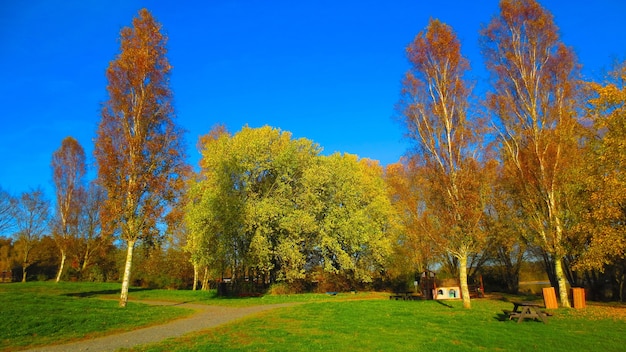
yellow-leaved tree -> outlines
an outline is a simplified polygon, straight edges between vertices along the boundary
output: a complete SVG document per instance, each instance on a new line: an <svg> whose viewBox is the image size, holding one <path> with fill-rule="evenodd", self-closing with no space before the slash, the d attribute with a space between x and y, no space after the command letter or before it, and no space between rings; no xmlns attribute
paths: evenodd
<svg viewBox="0 0 626 352"><path fill-rule="evenodd" d="M412 66L403 81L403 93L400 106L410 139L414 142L415 148L413 156L419 168L425 170L424 174L427 184L426 204L422 215L428 224L426 233L441 251L458 259L460 285L465 309L471 307L467 276L468 257L482 250L486 234L481 225L484 216L486 183L484 176L485 165L481 157L483 153L482 141L485 130L482 120L470 115L469 101L470 87L463 77L470 66L460 51L460 42L451 27L437 20L431 20L425 30L419 33L407 49L408 58Z"/></svg>

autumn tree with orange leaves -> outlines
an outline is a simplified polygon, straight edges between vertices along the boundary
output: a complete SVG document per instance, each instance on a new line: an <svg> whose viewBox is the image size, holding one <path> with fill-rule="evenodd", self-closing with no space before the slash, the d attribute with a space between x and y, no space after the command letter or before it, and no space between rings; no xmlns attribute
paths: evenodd
<svg viewBox="0 0 626 352"><path fill-rule="evenodd" d="M127 252L119 306L126 307L128 292L134 248L138 241L154 242L163 230L164 219L183 187L186 171L183 132L176 124L169 81L171 67L166 56L167 37L161 32L161 26L146 9L142 9L132 23L132 27L126 27L121 30L120 52L106 70L108 99L103 105L102 116L97 132L94 151L98 166L98 178L108 197L103 203L102 220L107 231L117 233L127 244Z"/></svg>
<svg viewBox="0 0 626 352"><path fill-rule="evenodd" d="M582 269L594 269L602 271L611 264L623 262L626 257L626 172L626 119L626 61L616 65L604 84L590 83L588 87L591 94L589 101L588 112L593 122L595 135L590 144L589 161L585 164L589 170L588 177L585 183L585 193L588 197L583 219L577 228L585 237L586 250L576 265ZM615 281L620 281L624 285L624 274ZM623 290L620 290L620 300L623 301Z"/></svg>
<svg viewBox="0 0 626 352"><path fill-rule="evenodd" d="M465 308L471 307L467 276L468 258L482 248L485 236L480 226L483 217L484 201L483 193L485 185L482 175L484 166L480 158L484 129L479 119L469 116L469 86L463 76L470 66L461 53L459 40L449 26L437 20L431 20L425 30L419 33L406 50L412 67L403 81L403 95L400 105L406 124L408 135L415 144L415 158L420 168L427 170L424 174L428 183L425 208L423 214L429 223L427 235L435 242L440 250L457 258L459 262L459 279Z"/></svg>
<svg viewBox="0 0 626 352"><path fill-rule="evenodd" d="M52 233L61 255L61 260L56 278L56 282L60 281L65 265L68 253L70 247L77 237L79 228L79 223L82 205L82 199L84 195L84 178L86 171L86 159L84 150L77 140L72 137L66 137L62 142L60 148L53 153L51 164L56 195L56 213Z"/></svg>
<svg viewBox="0 0 626 352"><path fill-rule="evenodd" d="M506 171L516 179L516 192L533 233L532 240L552 258L562 306L570 307L562 260L566 254L565 248L567 207L566 194L569 182L574 182L568 173L574 156L578 155L576 132L579 125L576 114L577 66L573 52L559 41L558 30L550 13L533 0L502 0L499 13L482 32L482 43L487 67L492 74L493 92L488 95L488 105L499 119L501 142Z"/></svg>
<svg viewBox="0 0 626 352"><path fill-rule="evenodd" d="M391 266L387 266L386 270L397 275L402 273L414 275L415 273L431 270L436 258L432 241L422 234L429 232L428 223L424 217L426 181L414 159L403 158L400 162L388 165L385 171L385 181L388 186L392 204L398 215L400 231L394 241L394 259Z"/></svg>

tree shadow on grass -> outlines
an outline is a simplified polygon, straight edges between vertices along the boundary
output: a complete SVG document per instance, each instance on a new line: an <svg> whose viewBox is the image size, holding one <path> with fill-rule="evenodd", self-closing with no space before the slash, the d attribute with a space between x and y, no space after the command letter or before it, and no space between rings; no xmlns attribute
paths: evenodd
<svg viewBox="0 0 626 352"><path fill-rule="evenodd" d="M454 307L444 302L439 300L434 300L439 304L449 308L454 308Z"/></svg>
<svg viewBox="0 0 626 352"><path fill-rule="evenodd" d="M78 292L70 293L66 293L61 296L85 298L103 295L121 294L121 288L119 289L102 290L94 291ZM153 290L152 288L129 288L129 293L135 292L139 292Z"/></svg>

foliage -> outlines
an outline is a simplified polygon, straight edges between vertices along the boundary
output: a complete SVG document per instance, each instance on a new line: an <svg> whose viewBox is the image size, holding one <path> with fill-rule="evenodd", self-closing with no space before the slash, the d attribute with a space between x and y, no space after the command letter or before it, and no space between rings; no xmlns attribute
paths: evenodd
<svg viewBox="0 0 626 352"><path fill-rule="evenodd" d="M42 189L36 189L29 192L24 192L19 198L14 200L13 208L13 214L16 225L15 242L15 249L22 267L22 282L26 281L28 275L27 270L30 266L38 260L34 251L38 242L48 229L49 215L49 202L44 197Z"/></svg>
<svg viewBox="0 0 626 352"><path fill-rule="evenodd" d="M360 160L354 155L333 154L327 157L321 157L318 162L303 175L306 189L303 208L312 210L314 231L312 256L319 258L311 265L319 265L326 273L347 275L348 282L354 285L360 282L372 282L373 273L381 272L391 252L390 236L393 232L395 225L391 216L393 212L384 183L382 168L375 162L366 159Z"/></svg>
<svg viewBox="0 0 626 352"><path fill-rule="evenodd" d="M59 248L61 256L61 261L55 281L59 282L63 272L68 252L72 246L76 244L77 236L78 238L80 214L83 207L84 195L84 177L86 173L86 159L84 151L81 145L73 137L66 137L62 142L60 148L53 153L51 165L53 173L53 178L56 194L56 211L52 229L53 236Z"/></svg>
<svg viewBox="0 0 626 352"><path fill-rule="evenodd" d="M607 84L589 83L589 89L592 94L589 104L589 114L594 124L595 138L591 140L590 156L592 160L588 163L590 170L585 189L588 202L585 213L586 217L579 230L583 233L590 235L586 238L589 245L578 264L581 268L600 269L615 261L626 257L626 173L626 108L626 61L615 67Z"/></svg>
<svg viewBox="0 0 626 352"><path fill-rule="evenodd" d="M532 231L532 239L554 263L554 274L558 282L561 302L565 306L569 306L565 278L562 266L566 251L564 244L568 229L567 216L567 184L578 181L568 169L575 165L578 145L577 133L579 126L576 115L577 69L573 52L559 41L557 29L552 16L534 0L505 0L500 3L500 13L482 31L482 41L487 67L492 74L493 91L487 97L488 106L499 119L500 139L502 146L502 160L507 174L514 179L515 192L514 196L519 198L524 215Z"/></svg>
<svg viewBox="0 0 626 352"><path fill-rule="evenodd" d="M483 135L485 130L480 119L469 115L469 85L463 80L469 64L461 54L459 41L450 27L437 20L431 20L426 29L418 34L406 50L412 67L406 75L403 85L403 94L400 106L409 136L415 146L416 171L424 178L424 207L421 211L426 222L425 233L437 246L458 259L459 275L465 306L470 307L469 293L467 283L467 258L483 249L485 234L481 227L484 209L485 167L481 161Z"/></svg>
<svg viewBox="0 0 626 352"><path fill-rule="evenodd" d="M202 176L190 187L186 217L190 235L187 246L193 262L212 267L216 275L230 275L234 281L249 277L260 283L285 281L291 283L304 279L313 267L320 266L327 272L339 273L356 282L372 281L371 273L381 269L389 248L386 231L390 226L387 216L391 210L382 178L382 169L377 164L348 155L318 156L318 146L305 139L292 140L290 134L268 127L254 129L246 127L232 137L224 132L203 139Z"/></svg>
<svg viewBox="0 0 626 352"><path fill-rule="evenodd" d="M133 274L133 279L136 286L147 288L184 289L190 287L191 272L192 268L189 258L180 248L170 247L164 246L164 248L140 248L135 259L137 267Z"/></svg>
<svg viewBox="0 0 626 352"><path fill-rule="evenodd" d="M169 209L175 202L184 184L184 179L187 169L181 130L176 126L172 102L172 93L169 87L169 76L171 68L166 56L166 37L161 31L161 26L146 9L142 9L133 21L133 27L124 27L120 34L120 53L110 64L105 74L109 83L107 87L109 98L103 105L102 118L98 127L94 151L98 165L98 180L106 191L107 197L103 204L102 219L109 232L119 230L120 237L126 241L128 250L120 301L121 306L125 307L134 246L139 240L151 243L159 240L161 222Z"/></svg>

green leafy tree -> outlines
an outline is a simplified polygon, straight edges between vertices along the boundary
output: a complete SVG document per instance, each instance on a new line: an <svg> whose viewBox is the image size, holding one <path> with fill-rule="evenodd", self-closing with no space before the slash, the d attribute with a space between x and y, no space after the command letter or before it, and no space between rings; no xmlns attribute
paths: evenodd
<svg viewBox="0 0 626 352"><path fill-rule="evenodd" d="M293 140L289 133L268 126L256 129L245 127L232 137L226 134L204 139L201 164L203 175L190 189L186 218L191 237L187 245L192 251L192 260L231 273L234 280L241 280L246 276L256 278L261 281L294 280L302 278L305 261L300 249L307 243L302 236L309 222L306 211L294 206L296 197L301 191L301 175L317 154L318 147L306 139Z"/></svg>
<svg viewBox="0 0 626 352"><path fill-rule="evenodd" d="M378 163L367 159L359 160L357 156L348 154L342 155L337 153L326 157L320 157L319 162L307 170L304 181L307 190L304 194L303 208L308 209L314 217L309 223L314 228L313 249L320 259L320 264L325 272L345 276L352 286L362 282L370 282L386 265L392 250L392 236L398 225L394 220L394 212L383 176L383 169Z"/></svg>

